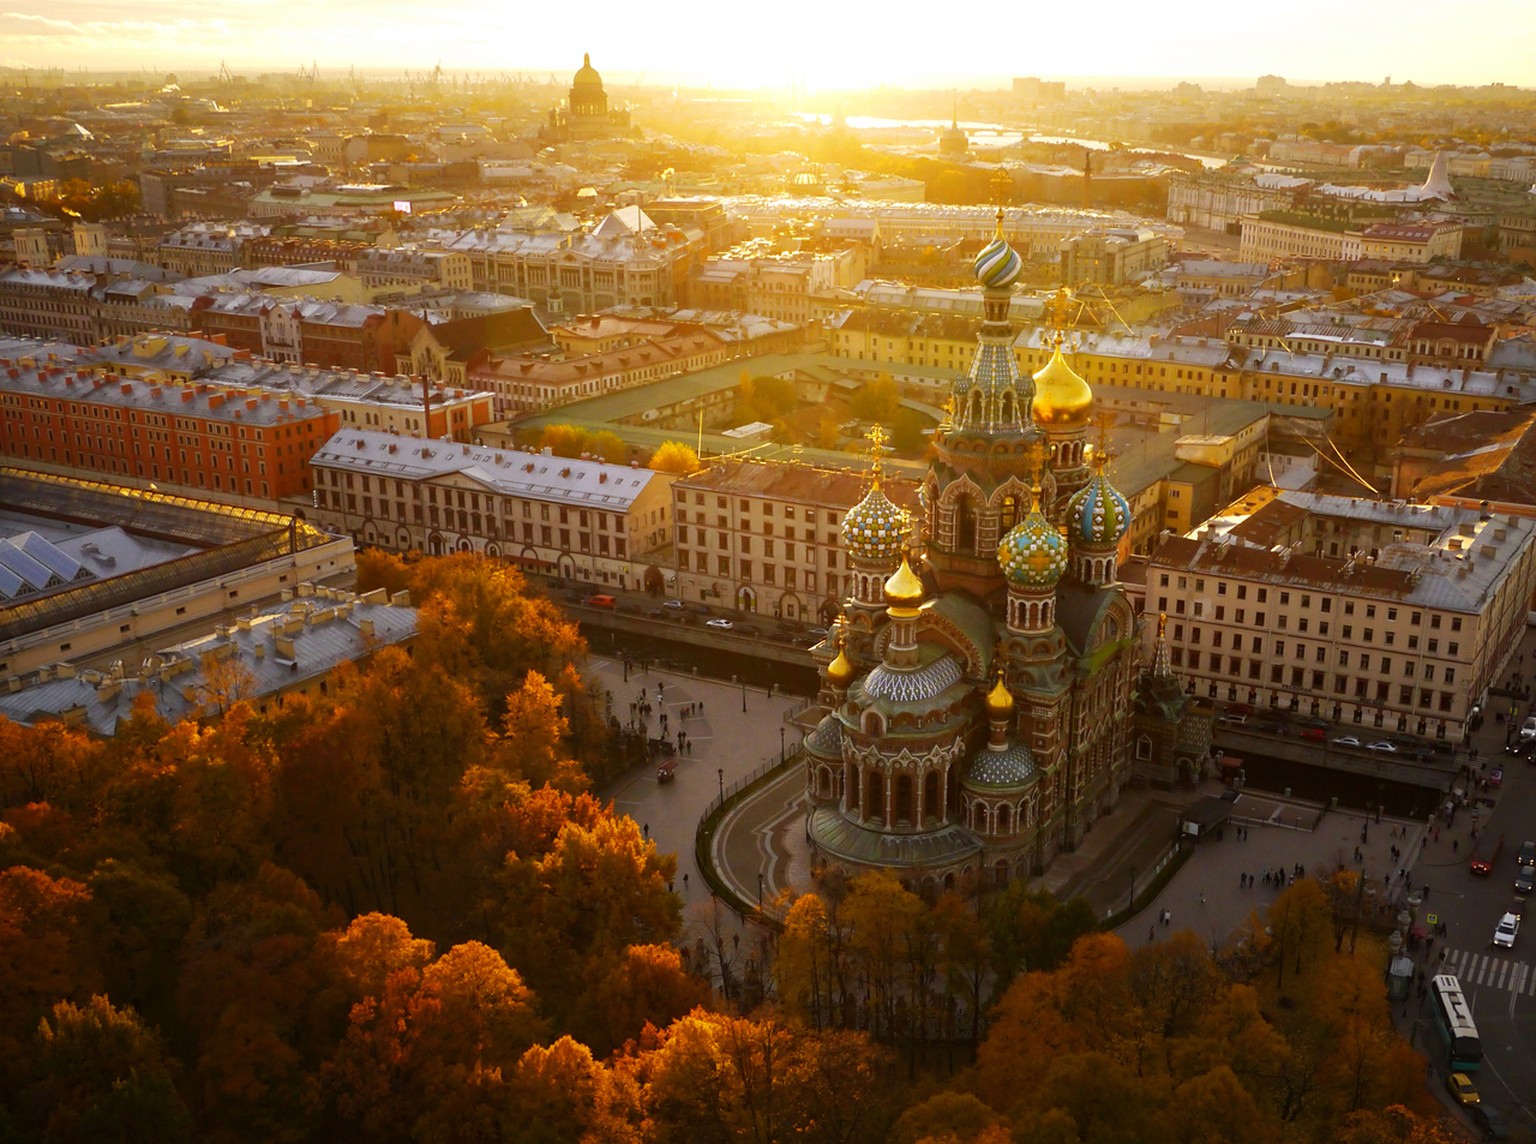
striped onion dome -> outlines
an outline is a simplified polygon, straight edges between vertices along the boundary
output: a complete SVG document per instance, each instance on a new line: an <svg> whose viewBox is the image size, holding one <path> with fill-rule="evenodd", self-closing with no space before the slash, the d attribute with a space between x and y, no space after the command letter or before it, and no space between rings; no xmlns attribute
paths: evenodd
<svg viewBox="0 0 1536 1144"><path fill-rule="evenodd" d="M1131 513L1127 500L1109 481L1101 467L1089 483L1072 496L1068 504L1069 533L1074 541L1092 546L1111 547L1119 543L1129 529Z"/></svg>
<svg viewBox="0 0 1536 1144"><path fill-rule="evenodd" d="M1066 569L1068 558L1068 544L1058 529L1047 520L1037 507L1005 535L998 548L998 563L1011 584L1022 587L1047 587L1055 584Z"/></svg>
<svg viewBox="0 0 1536 1144"><path fill-rule="evenodd" d="M974 273L983 286L989 289L1007 289L1016 282L1023 270L1022 259L1003 237L1000 224L998 232L990 243L979 252L973 262Z"/></svg>

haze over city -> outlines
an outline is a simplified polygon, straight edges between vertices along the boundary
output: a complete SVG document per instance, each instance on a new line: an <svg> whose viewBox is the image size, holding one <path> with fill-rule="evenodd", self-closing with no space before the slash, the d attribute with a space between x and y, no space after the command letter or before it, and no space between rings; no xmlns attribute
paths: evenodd
<svg viewBox="0 0 1536 1144"><path fill-rule="evenodd" d="M576 28L567 9L481 0L430 8L403 0L331 0L298 8L270 3L214 4L175 0L130 7L117 2L16 0L0 11L0 67L217 72L220 61L245 69L282 71L317 60L323 69L394 68L564 73L573 35L614 83L821 90L890 86L999 87L1018 74L1128 85L1178 79L1243 80L1274 72L1297 82L1411 80L1418 84L1536 84L1536 65L1529 50L1536 28L1532 6L1519 0L1481 0L1451 9L1418 1L1389 5L1376 0L1305 0L1279 7L1183 0L1156 7L1120 0L1094 6L1091 16L1073 4L1025 6L992 0L945 8L909 0L878 6L798 0L726 10L699 0L681 0L662 17L609 1L586 7Z"/></svg>

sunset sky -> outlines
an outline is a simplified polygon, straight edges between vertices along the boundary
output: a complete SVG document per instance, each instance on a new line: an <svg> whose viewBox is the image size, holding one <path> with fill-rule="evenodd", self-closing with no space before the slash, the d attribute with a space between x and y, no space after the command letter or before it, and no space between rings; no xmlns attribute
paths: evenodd
<svg viewBox="0 0 1536 1144"><path fill-rule="evenodd" d="M1119 76L1246 80L1271 71L1294 81L1410 79L1419 84L1500 82L1536 87L1536 5L1527 0L1471 0L1455 7L1419 0L1293 0L1285 5L1176 0L1163 4L1110 0L1096 5L977 1L966 4L805 0L726 4L676 0L661 10L600 0L584 5L532 4L515 0L464 0L443 6L404 0L317 0L306 4L261 0L0 0L0 65L215 74L221 61L248 72L293 70L318 60L322 75L355 67L519 72L566 81L586 51L609 82L830 90L873 86L1000 87L1016 74L1056 78Z"/></svg>

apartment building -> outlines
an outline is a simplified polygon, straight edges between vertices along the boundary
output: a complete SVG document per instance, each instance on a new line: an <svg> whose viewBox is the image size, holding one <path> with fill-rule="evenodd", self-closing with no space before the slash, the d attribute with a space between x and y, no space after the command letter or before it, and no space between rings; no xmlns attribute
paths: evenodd
<svg viewBox="0 0 1536 1144"><path fill-rule="evenodd" d="M672 484L677 594L681 599L705 601L746 612L794 620L825 619L836 613L848 589L849 567L841 536L841 519L867 492L867 475L857 471L819 469L807 465L724 460ZM893 503L911 508L916 506L916 482L888 476L882 487Z"/></svg>
<svg viewBox="0 0 1536 1144"><path fill-rule="evenodd" d="M1145 609L1168 615L1168 649L1172 665L1195 695L1326 717L1339 723L1459 740L1523 635L1536 586L1536 520L1452 507L1281 492L1225 533L1171 538L1153 553L1147 567Z"/></svg>
<svg viewBox="0 0 1536 1144"><path fill-rule="evenodd" d="M194 383L183 384L136 380L105 368L0 358L0 454L22 467L156 485L214 499L264 504L287 497L308 495L310 486L309 457L339 426L338 416L302 396L292 398Z"/></svg>
<svg viewBox="0 0 1536 1144"><path fill-rule="evenodd" d="M398 551L417 550L433 555L472 551L506 559L528 570L582 583L625 589L641 589L649 566L645 558L671 541L671 476L641 467L397 436L377 431L347 429L337 433L311 457L315 484L310 518L358 541Z"/></svg>

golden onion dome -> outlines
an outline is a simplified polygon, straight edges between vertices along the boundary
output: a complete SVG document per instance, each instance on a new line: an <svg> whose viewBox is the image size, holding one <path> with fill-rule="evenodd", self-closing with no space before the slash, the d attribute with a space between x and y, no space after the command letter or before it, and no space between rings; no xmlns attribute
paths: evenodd
<svg viewBox="0 0 1536 1144"><path fill-rule="evenodd" d="M1066 363L1059 338L1048 363L1034 374L1035 392L1032 407L1033 418L1036 423L1047 426L1067 424L1085 421L1092 407L1093 395L1088 383Z"/></svg>
<svg viewBox="0 0 1536 1144"><path fill-rule="evenodd" d="M988 716L994 719L1001 719L1011 717L1014 709L1014 700L1012 695L1005 684L1002 672L999 672L994 687L986 697L985 703Z"/></svg>
<svg viewBox="0 0 1536 1144"><path fill-rule="evenodd" d="M886 601L891 608L916 610L922 603L925 597L925 589L920 579L913 571L905 553L899 568L885 581L884 590Z"/></svg>
<svg viewBox="0 0 1536 1144"><path fill-rule="evenodd" d="M856 675L856 670L852 662L848 659L842 637L838 639L838 654L829 665L827 669L827 677L830 683L841 689L846 689Z"/></svg>

